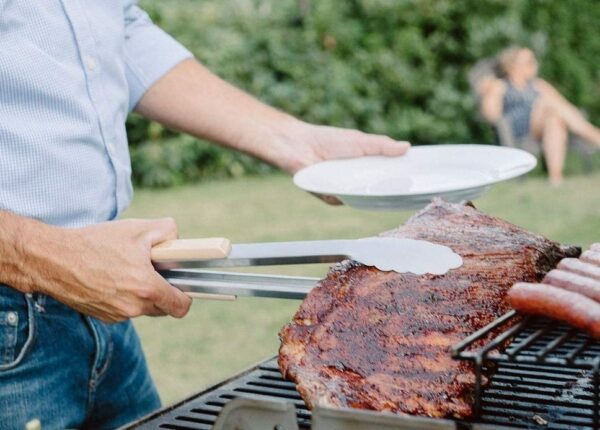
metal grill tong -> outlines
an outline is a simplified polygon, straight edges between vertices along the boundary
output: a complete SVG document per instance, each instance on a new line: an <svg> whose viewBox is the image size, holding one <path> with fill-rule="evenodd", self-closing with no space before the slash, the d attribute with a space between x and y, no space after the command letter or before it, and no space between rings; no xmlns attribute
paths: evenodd
<svg viewBox="0 0 600 430"><path fill-rule="evenodd" d="M271 297L293 299L302 299L316 284L319 278L219 271L205 269L302 264L334 263L349 259L386 271L420 274L443 274L462 265L462 258L447 247L425 241L385 237L373 237L352 240L330 240L244 244L232 244L226 238L188 239L169 241L156 246L152 250L152 260L157 270L169 283L196 298L231 300L238 296Z"/></svg>

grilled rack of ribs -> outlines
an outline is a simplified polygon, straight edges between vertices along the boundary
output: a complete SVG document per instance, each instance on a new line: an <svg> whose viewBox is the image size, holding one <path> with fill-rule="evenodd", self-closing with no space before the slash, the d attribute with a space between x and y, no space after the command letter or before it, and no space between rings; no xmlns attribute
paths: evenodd
<svg viewBox="0 0 600 430"><path fill-rule="evenodd" d="M317 405L358 408L437 417L469 418L473 414L472 401L475 377L471 363L453 360L449 355L451 346L505 313L509 309L504 297L507 291L516 281L537 282L564 257L579 255L579 248L565 247L502 220L483 214L469 204L450 204L436 199L400 227L382 234L386 236L425 240L448 246L463 257L463 266L442 275L420 275L384 272L349 261L333 266L328 275L308 294L291 322L280 331L281 345L278 362L282 373L297 384L297 389L309 407Z"/></svg>

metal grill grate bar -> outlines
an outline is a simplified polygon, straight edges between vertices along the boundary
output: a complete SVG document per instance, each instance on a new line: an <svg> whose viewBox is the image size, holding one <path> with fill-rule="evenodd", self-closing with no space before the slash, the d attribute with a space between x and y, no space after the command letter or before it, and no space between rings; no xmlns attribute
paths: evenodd
<svg viewBox="0 0 600 430"><path fill-rule="evenodd" d="M481 419L485 422L492 422L497 425L501 425L514 428L542 429L553 430L591 430L594 428L586 424L574 423L557 423L555 422L546 424L537 424L543 421L536 421L535 414L530 414L526 417L516 418L511 416L495 415L488 415L484 414Z"/></svg>
<svg viewBox="0 0 600 430"><path fill-rule="evenodd" d="M568 326L543 318L526 317L515 324L516 313L512 312L494 322L459 344L452 350L456 358L473 361L476 367L477 385L476 402L484 422L517 426L535 429L534 413L540 422L549 421L544 427L549 429L576 428L598 429L598 369L600 365L600 342L591 339L586 335ZM510 337L514 339L503 353L488 353ZM477 349L471 349L478 340L495 335L487 345ZM487 389L483 389L483 375L493 374Z"/></svg>

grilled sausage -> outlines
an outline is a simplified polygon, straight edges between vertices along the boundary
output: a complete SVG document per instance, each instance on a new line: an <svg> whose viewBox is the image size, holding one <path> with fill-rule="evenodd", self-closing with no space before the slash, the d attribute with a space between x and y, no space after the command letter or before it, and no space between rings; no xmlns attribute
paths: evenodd
<svg viewBox="0 0 600 430"><path fill-rule="evenodd" d="M600 281L600 267L579 260L574 258L565 258L558 264L557 268L565 271L573 273Z"/></svg>
<svg viewBox="0 0 600 430"><path fill-rule="evenodd" d="M600 281L587 277L561 270L555 270L549 271L542 282L549 285L562 288L574 292L579 293L587 297L600 302Z"/></svg>
<svg viewBox="0 0 600 430"><path fill-rule="evenodd" d="M581 254L580 259L581 260L588 263L593 264L597 266L600 266L600 251L588 250Z"/></svg>
<svg viewBox="0 0 600 430"><path fill-rule="evenodd" d="M510 304L517 310L527 313L547 316L559 320L563 321L588 332L595 338L600 338L600 304L595 301L580 294L557 287L545 284L517 283L509 290L507 297Z"/></svg>

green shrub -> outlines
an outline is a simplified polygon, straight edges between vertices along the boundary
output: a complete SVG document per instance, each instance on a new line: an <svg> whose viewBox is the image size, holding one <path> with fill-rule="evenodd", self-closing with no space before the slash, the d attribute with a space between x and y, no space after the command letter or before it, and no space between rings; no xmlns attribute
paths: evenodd
<svg viewBox="0 0 600 430"><path fill-rule="evenodd" d="M313 0L305 15L296 0L146 0L141 3L156 22L190 48L200 60L221 76L268 103L309 121L387 134L421 144L448 142L493 142L494 136L490 128L477 119L475 103L467 82L467 73L475 62L515 43L531 46L538 54L542 62L541 75L556 85L573 102L586 109L592 119L600 117L600 68L596 65L600 54L600 8L595 0ZM269 170L259 162L206 143L177 135L135 116L129 123L135 181L144 185L167 185L214 175L226 175Z"/></svg>
<svg viewBox="0 0 600 430"><path fill-rule="evenodd" d="M229 176L238 176L248 173L266 173L272 169L265 164L260 163L246 155L221 148L211 143L195 139L190 136L182 134L167 138L155 140L147 140L135 146L131 153L133 169L133 179L136 184L146 187L165 187L198 180L209 177L215 178Z"/></svg>

